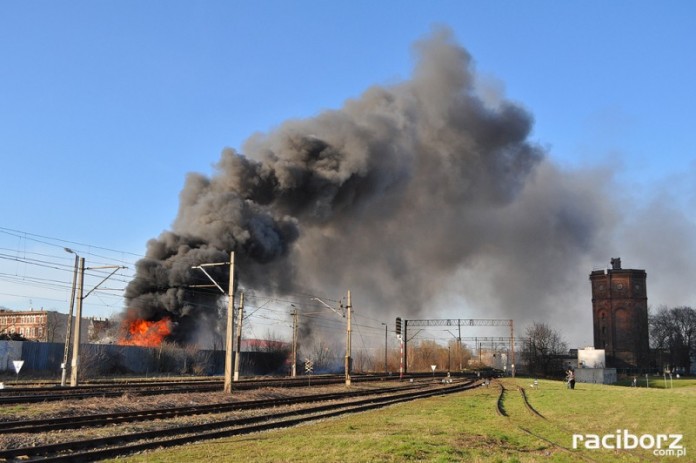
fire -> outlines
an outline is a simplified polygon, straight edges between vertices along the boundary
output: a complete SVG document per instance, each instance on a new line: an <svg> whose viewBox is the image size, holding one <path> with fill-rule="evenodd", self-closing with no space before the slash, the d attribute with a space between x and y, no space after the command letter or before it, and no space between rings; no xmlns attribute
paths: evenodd
<svg viewBox="0 0 696 463"><path fill-rule="evenodd" d="M146 347L159 347L165 337L171 333L171 321L167 318L157 321L149 321L138 319L124 322L127 333L119 342L120 345L130 345Z"/></svg>

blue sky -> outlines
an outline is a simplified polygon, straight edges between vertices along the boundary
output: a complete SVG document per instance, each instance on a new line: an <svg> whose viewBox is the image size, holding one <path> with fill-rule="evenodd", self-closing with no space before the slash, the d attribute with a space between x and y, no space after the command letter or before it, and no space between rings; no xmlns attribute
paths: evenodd
<svg viewBox="0 0 696 463"><path fill-rule="evenodd" d="M251 134L270 130L288 119L309 117L339 106L373 85L388 85L409 78L413 64L412 44L439 24L453 29L456 40L472 54L483 89L492 88L526 108L536 119L531 139L547 148L549 159L568 169L603 166L611 170L618 189L630 201L667 201L690 228L694 223L696 143L694 139L696 63L694 58L696 5L692 2L602 1L567 2L535 1L342 2L298 1L226 2L136 1L68 2L3 2L0 7L0 134L1 228L18 232L4 235L1 246L10 253L33 244L24 233L46 237L55 245L67 241L88 249L109 248L101 254L130 260L143 253L146 241L169 228L176 214L179 194L187 172L210 173L223 147L240 149ZM0 280L0 306L27 306L32 288ZM28 274L13 261L3 272L24 277ZM631 208L625 221L640 216L640 209ZM60 256L69 265L71 255Z"/></svg>

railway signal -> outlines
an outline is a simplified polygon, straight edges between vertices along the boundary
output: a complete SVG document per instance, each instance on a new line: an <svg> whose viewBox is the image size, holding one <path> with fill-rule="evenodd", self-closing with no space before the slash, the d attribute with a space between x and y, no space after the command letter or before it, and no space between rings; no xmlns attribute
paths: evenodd
<svg viewBox="0 0 696 463"><path fill-rule="evenodd" d="M305 362L305 374L307 375L308 379L308 385L311 385L311 375L313 372L313 361L310 359L306 359Z"/></svg>

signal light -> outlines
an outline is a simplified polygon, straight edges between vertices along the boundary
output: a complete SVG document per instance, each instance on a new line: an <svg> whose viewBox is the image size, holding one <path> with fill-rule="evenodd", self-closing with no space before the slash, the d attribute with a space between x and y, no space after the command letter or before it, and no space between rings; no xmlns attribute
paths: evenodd
<svg viewBox="0 0 696 463"><path fill-rule="evenodd" d="M396 330L395 328L396 334L397 336L401 336L402 328L402 320L400 317L396 317Z"/></svg>

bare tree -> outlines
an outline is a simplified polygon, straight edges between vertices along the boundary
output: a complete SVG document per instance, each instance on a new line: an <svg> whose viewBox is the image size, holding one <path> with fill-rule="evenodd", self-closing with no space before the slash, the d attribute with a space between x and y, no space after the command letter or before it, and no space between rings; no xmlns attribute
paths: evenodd
<svg viewBox="0 0 696 463"><path fill-rule="evenodd" d="M451 340L449 344L451 352L451 370L460 370L466 367L469 363L472 358L472 351L466 346L455 340Z"/></svg>
<svg viewBox="0 0 696 463"><path fill-rule="evenodd" d="M547 376L562 372L562 361L559 357L567 352L567 345L562 339L560 334L545 323L539 323L535 322L526 328L526 340L523 347L522 356L528 367L530 374Z"/></svg>
<svg viewBox="0 0 696 463"><path fill-rule="evenodd" d="M46 312L46 329L45 338L47 343L59 342L64 341L67 328L67 317L57 312L50 312Z"/></svg>
<svg viewBox="0 0 696 463"><path fill-rule="evenodd" d="M657 313L649 317L651 347L668 351L670 368L683 368L687 373L691 369L691 356L696 354L696 311L690 307L679 307L669 308L664 306L659 309Z"/></svg>
<svg viewBox="0 0 696 463"><path fill-rule="evenodd" d="M418 345L416 352L416 362L415 369L427 371L430 370L430 365L437 364L443 346L438 345L435 341L429 340L422 340Z"/></svg>
<svg viewBox="0 0 696 463"><path fill-rule="evenodd" d="M331 371L338 368L338 364L334 360L334 351L328 343L321 339L316 341L315 341L312 354L310 358L313 360L314 372L317 373Z"/></svg>
<svg viewBox="0 0 696 463"><path fill-rule="evenodd" d="M359 372L372 371L374 367L375 363L374 355L371 349L367 348L354 348L352 355L352 371Z"/></svg>

